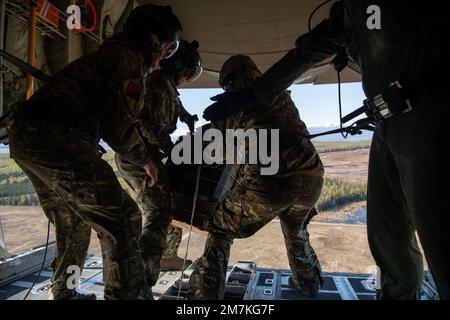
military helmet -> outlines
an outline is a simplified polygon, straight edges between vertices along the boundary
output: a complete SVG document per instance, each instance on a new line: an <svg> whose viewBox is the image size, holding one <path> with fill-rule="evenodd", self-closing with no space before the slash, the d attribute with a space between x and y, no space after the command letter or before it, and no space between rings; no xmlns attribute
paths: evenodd
<svg viewBox="0 0 450 320"><path fill-rule="evenodd" d="M226 91L233 91L235 92L247 87L256 79L261 76L261 73L257 66L254 62L249 56L241 55L236 55L231 57L224 63L220 72L219 79L219 83L222 88Z"/></svg>
<svg viewBox="0 0 450 320"><path fill-rule="evenodd" d="M166 70L178 76L186 74L188 81L194 81L201 75L202 71L202 60L198 51L199 45L198 41L195 40L190 43L185 40L180 40L179 47L177 51L172 57L167 59L160 62L160 67L164 70Z"/></svg>
<svg viewBox="0 0 450 320"><path fill-rule="evenodd" d="M134 9L129 16L126 21L123 28L124 33L134 42L141 47L147 48L147 44L150 44L151 51L160 51L166 43L171 42L173 43L169 51L172 55L177 51L179 40L179 34L182 30L182 26L177 16L172 12L172 8L169 6L161 6L149 4L139 6Z"/></svg>

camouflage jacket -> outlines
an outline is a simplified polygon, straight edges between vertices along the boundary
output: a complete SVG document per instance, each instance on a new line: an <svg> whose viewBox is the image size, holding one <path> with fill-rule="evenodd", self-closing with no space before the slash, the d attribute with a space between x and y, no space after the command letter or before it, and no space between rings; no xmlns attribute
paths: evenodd
<svg viewBox="0 0 450 320"><path fill-rule="evenodd" d="M89 127L88 133L95 132L96 138L103 138L113 150L139 165L145 165L152 157L152 153L136 129L137 120L143 105L145 94L145 78L151 70L145 63L143 54L136 50L123 34L119 34L104 42L99 49L73 62L55 75L46 85L41 88L32 96L31 101L38 102L42 105L57 104L61 109L60 117L64 118L76 116L78 122L82 122Z"/></svg>
<svg viewBox="0 0 450 320"><path fill-rule="evenodd" d="M364 92L369 99L383 91L393 82L397 80L416 91L428 87L426 79L432 78L436 70L448 70L446 42L441 40L448 37L446 11L443 7L427 6L419 2L406 5L404 1L376 0L342 0L335 3L329 17L311 31L299 37L296 42L296 48L291 50L276 63L251 86L259 102L270 102L281 92L289 87L293 82L310 69L323 62L334 57L338 48L344 46L349 57L349 66L361 73ZM377 5L382 13L381 28L367 27L372 16L366 11L373 5Z"/></svg>
<svg viewBox="0 0 450 320"><path fill-rule="evenodd" d="M301 119L298 110L291 98L289 91L284 91L278 96L273 104L268 108L264 108L267 112L241 112L220 122L214 123L214 126L220 130L229 129L279 129L280 137L279 145L280 175L293 173L302 174L310 176L321 176L325 173L322 163L318 154L310 140L306 138L309 134L305 124ZM252 169L259 171L256 167ZM256 165L250 165L252 168Z"/></svg>
<svg viewBox="0 0 450 320"><path fill-rule="evenodd" d="M143 135L147 140L151 147L157 150L161 150L168 156L173 145L170 136L176 129L178 119L183 120L188 113L183 106L178 92L172 76L163 70L157 70L149 75L147 81L147 92L145 100L145 105L140 117L140 127Z"/></svg>

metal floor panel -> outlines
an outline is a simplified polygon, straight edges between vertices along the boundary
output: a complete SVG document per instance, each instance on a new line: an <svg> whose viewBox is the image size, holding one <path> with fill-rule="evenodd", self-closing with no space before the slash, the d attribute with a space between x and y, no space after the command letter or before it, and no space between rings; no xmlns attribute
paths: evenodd
<svg viewBox="0 0 450 320"><path fill-rule="evenodd" d="M230 300L375 300L375 292L371 285L372 278L368 275L363 275L344 273L323 273L324 285L318 296L312 298L304 296L297 290L288 286L288 279L291 274L289 270L258 268L251 262L239 262L233 266L229 267L227 274L227 284L225 294L225 299ZM158 281L152 289L155 299L173 300L177 299L178 291L181 285L180 299L186 299L189 277L193 270L191 265L183 274L179 271L167 272L162 272ZM102 259L97 257L89 257L86 263L80 281L80 287L83 291L95 293L98 299L103 299ZM0 287L0 300L22 300L34 281L38 273L33 273L5 286ZM47 268L41 274L36 284L29 295L27 300L46 300L50 282L51 269ZM428 300L436 298L437 294L431 279L427 274L424 279L422 299ZM183 276L182 282L177 281Z"/></svg>
<svg viewBox="0 0 450 320"><path fill-rule="evenodd" d="M102 266L101 259L96 257L87 258L83 272L80 279L80 285L81 289L98 294L100 298L103 297ZM38 272L29 275L0 288L0 300L23 300L23 299L35 280ZM47 294L50 287L50 280L52 273L51 267L43 270L32 290L26 300L47 300ZM98 280L98 285L92 290L92 286Z"/></svg>

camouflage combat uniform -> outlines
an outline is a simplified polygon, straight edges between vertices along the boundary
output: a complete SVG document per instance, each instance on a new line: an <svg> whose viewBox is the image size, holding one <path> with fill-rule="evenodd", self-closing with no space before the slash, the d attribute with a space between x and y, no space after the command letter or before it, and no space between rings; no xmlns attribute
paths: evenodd
<svg viewBox="0 0 450 320"><path fill-rule="evenodd" d="M146 106L141 116L140 128L150 147L154 152L160 154L157 160L158 174L157 185L152 188L148 187L148 180L145 170L119 154L115 158L118 169L121 175L137 194L138 200L144 212L144 222L140 244L142 253L147 269L148 281L150 285L154 284L158 278L160 261L162 254L166 257L176 255L181 242L182 230L170 225L172 218L171 190L167 173L161 159L169 155L173 144L169 135L175 131L178 118L183 119L187 113L182 104L172 76L164 70L157 70L148 77L147 86Z"/></svg>
<svg viewBox="0 0 450 320"><path fill-rule="evenodd" d="M39 197L43 210L55 227L57 252L53 265L52 291L55 300L70 295L71 291L67 286L67 267L72 264L82 268L89 243L91 227L96 231L101 243L104 265L105 299L133 299L147 296L144 275L144 267L138 247L138 239L141 231L142 219L138 206L121 187L111 167L102 159L98 150L98 141L101 137L118 153L142 166L154 157L135 128L136 116L140 111L145 93L145 75L151 70L144 61L144 55L129 42L124 34L119 34L105 42L98 50L75 61L58 73L28 101L17 106L9 132L11 156L30 178Z"/></svg>
<svg viewBox="0 0 450 320"><path fill-rule="evenodd" d="M251 90L259 102L266 105L308 70L334 56L338 47L344 46L350 58L349 63L353 70L360 70L364 92L368 99L372 99L384 91L395 81L399 81L405 91L390 98L392 110L396 115L377 123L370 151L367 200L367 228L369 245L374 259L381 271L381 287L377 292L377 299L419 299L422 290L423 270L423 258L416 239L417 232L441 299L450 299L450 272L449 205L446 199L449 190L450 172L447 165L443 165L442 146L448 144L447 122L449 118L448 93L442 82L428 81L438 73L446 74L448 67L446 49L448 33L446 11L443 7L427 6L420 3L406 4L402 1L373 0L344 0L336 2L330 12L330 17L296 40L296 48L291 50L253 84ZM379 6L381 14L381 28L369 28L368 23L373 16L366 11L372 5ZM399 112L406 97L410 101L413 111L403 114Z"/></svg>
<svg viewBox="0 0 450 320"><path fill-rule="evenodd" d="M309 288L322 286L321 266L309 241L307 225L316 212L314 206L322 190L324 169L318 154L309 139L303 138L309 134L290 96L289 92L285 91L280 95L266 114L241 114L228 119L215 126L221 129L233 129L233 126L241 128L280 128L280 170L275 176L260 176L260 166L247 164L242 167L235 185L215 213L209 225L209 234L203 255L196 263L196 267L190 279L190 299L222 299L224 295L225 276L231 245L234 238L248 238L277 216L279 217L287 251L290 266L293 273L293 279L299 287L307 293Z"/></svg>

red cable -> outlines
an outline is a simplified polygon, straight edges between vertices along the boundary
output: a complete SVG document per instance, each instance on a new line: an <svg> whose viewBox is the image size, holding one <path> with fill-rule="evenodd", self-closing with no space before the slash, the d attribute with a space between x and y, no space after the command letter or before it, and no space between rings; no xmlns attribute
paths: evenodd
<svg viewBox="0 0 450 320"><path fill-rule="evenodd" d="M87 32L91 32L95 29L97 22L97 18L96 9L91 0L87 0L86 5L87 13L85 14L90 15L88 14L92 15L92 23L90 27L88 28L82 25L80 29L76 29L72 30L75 32L79 32L83 33Z"/></svg>

